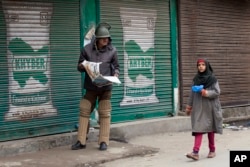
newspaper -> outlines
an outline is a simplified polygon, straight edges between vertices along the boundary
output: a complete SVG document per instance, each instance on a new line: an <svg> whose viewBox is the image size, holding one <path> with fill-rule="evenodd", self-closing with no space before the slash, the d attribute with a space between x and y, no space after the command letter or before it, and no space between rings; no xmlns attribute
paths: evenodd
<svg viewBox="0 0 250 167"><path fill-rule="evenodd" d="M121 84L121 83L118 77L112 76L104 76L101 74L100 73L100 66L101 62L95 63L97 62L92 62L84 60L82 63L86 71L94 84L100 87L112 84L113 83Z"/></svg>

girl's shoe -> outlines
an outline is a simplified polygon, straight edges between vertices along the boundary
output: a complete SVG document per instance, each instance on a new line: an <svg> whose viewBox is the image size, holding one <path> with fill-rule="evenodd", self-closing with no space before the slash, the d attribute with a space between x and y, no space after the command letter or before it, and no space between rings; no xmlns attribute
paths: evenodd
<svg viewBox="0 0 250 167"><path fill-rule="evenodd" d="M215 152L209 152L208 156L206 157L209 158L214 158L216 156Z"/></svg>
<svg viewBox="0 0 250 167"><path fill-rule="evenodd" d="M199 154L191 152L192 153L187 153L186 156L188 158L190 158L194 160L199 160Z"/></svg>

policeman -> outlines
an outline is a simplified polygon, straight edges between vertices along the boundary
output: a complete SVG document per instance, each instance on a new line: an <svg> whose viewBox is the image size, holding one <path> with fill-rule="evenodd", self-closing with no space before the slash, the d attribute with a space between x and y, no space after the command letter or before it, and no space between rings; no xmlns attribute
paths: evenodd
<svg viewBox="0 0 250 167"><path fill-rule="evenodd" d="M88 126L88 122L93 108L97 100L98 106L99 122L100 126L99 135L99 140L98 142L99 146L99 150L107 150L109 143L110 127L111 105L112 84L108 83L102 86L94 84L86 71L82 63L85 60L92 62L100 63L100 73L104 76L119 76L119 66L117 52L116 48L111 44L111 39L109 29L110 28L103 24L100 24L95 31L95 40L85 46L82 50L79 59L77 67L78 71L85 72L84 87L86 91L83 97L80 102L80 108L79 125L77 137L77 141L71 148L72 150L85 149L86 147L86 139Z"/></svg>

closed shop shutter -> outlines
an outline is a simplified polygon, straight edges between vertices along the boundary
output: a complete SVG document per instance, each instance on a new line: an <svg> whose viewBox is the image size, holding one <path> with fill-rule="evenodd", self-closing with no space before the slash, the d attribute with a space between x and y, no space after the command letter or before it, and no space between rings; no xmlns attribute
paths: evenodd
<svg viewBox="0 0 250 167"><path fill-rule="evenodd" d="M183 99L182 103L184 106L189 93L192 80L197 71L196 66L196 61L198 57L202 57L206 58L210 61L216 76L218 78L221 90L221 94L220 98L223 108L242 105L249 105L250 101L250 91L249 87L250 79L249 73L250 69L249 62L250 64L250 50L248 46L250 41L249 39L250 27L249 21L250 13L250 3L247 1L241 1L225 0L221 1L213 0L202 1L192 0L180 0L180 20L181 34L180 32L181 39L180 43L181 63L182 68L181 72L182 94Z"/></svg>
<svg viewBox="0 0 250 167"><path fill-rule="evenodd" d="M151 0L140 1L130 0L131 1L102 0L100 3L100 21L109 23L111 26L111 31L112 42L118 50L119 60L121 66L120 79L122 83L121 85L114 85L112 101L112 122L116 122L173 115L173 99L172 84L171 63L170 40L170 26L169 1Z"/></svg>
<svg viewBox="0 0 250 167"><path fill-rule="evenodd" d="M79 0L64 1L62 0L52 0L54 1L45 0L25 1L1 0L0 3L0 91L1 96L0 99L0 141L45 135L71 131L74 127L77 121L79 111L78 110L79 101L81 96L80 75L75 68L79 57L80 45L79 5Z"/></svg>

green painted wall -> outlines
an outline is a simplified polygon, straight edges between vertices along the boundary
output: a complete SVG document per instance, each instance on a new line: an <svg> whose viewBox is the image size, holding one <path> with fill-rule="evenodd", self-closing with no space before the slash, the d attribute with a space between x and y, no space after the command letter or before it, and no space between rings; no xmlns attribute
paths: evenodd
<svg viewBox="0 0 250 167"><path fill-rule="evenodd" d="M87 34L92 30L90 29L95 29L96 27L99 22L99 2L96 0L81 0L80 3L80 14L81 12L80 19L80 23L81 37L80 42L81 40L81 49L92 40L89 39L86 39ZM97 113L96 115L97 109L96 111L97 106L96 106L91 115L91 126L93 126L97 125L97 121L96 116L97 118ZM83 87L84 80L85 76L85 73L81 73L81 81L82 97L85 93L85 89ZM94 34L90 35L93 37Z"/></svg>
<svg viewBox="0 0 250 167"><path fill-rule="evenodd" d="M178 43L177 30L178 32L177 25L177 4L176 0L170 0L170 22L171 28L170 26L171 36L171 49L172 67L173 85L173 105L174 113L176 114L179 110L179 96L178 77Z"/></svg>

